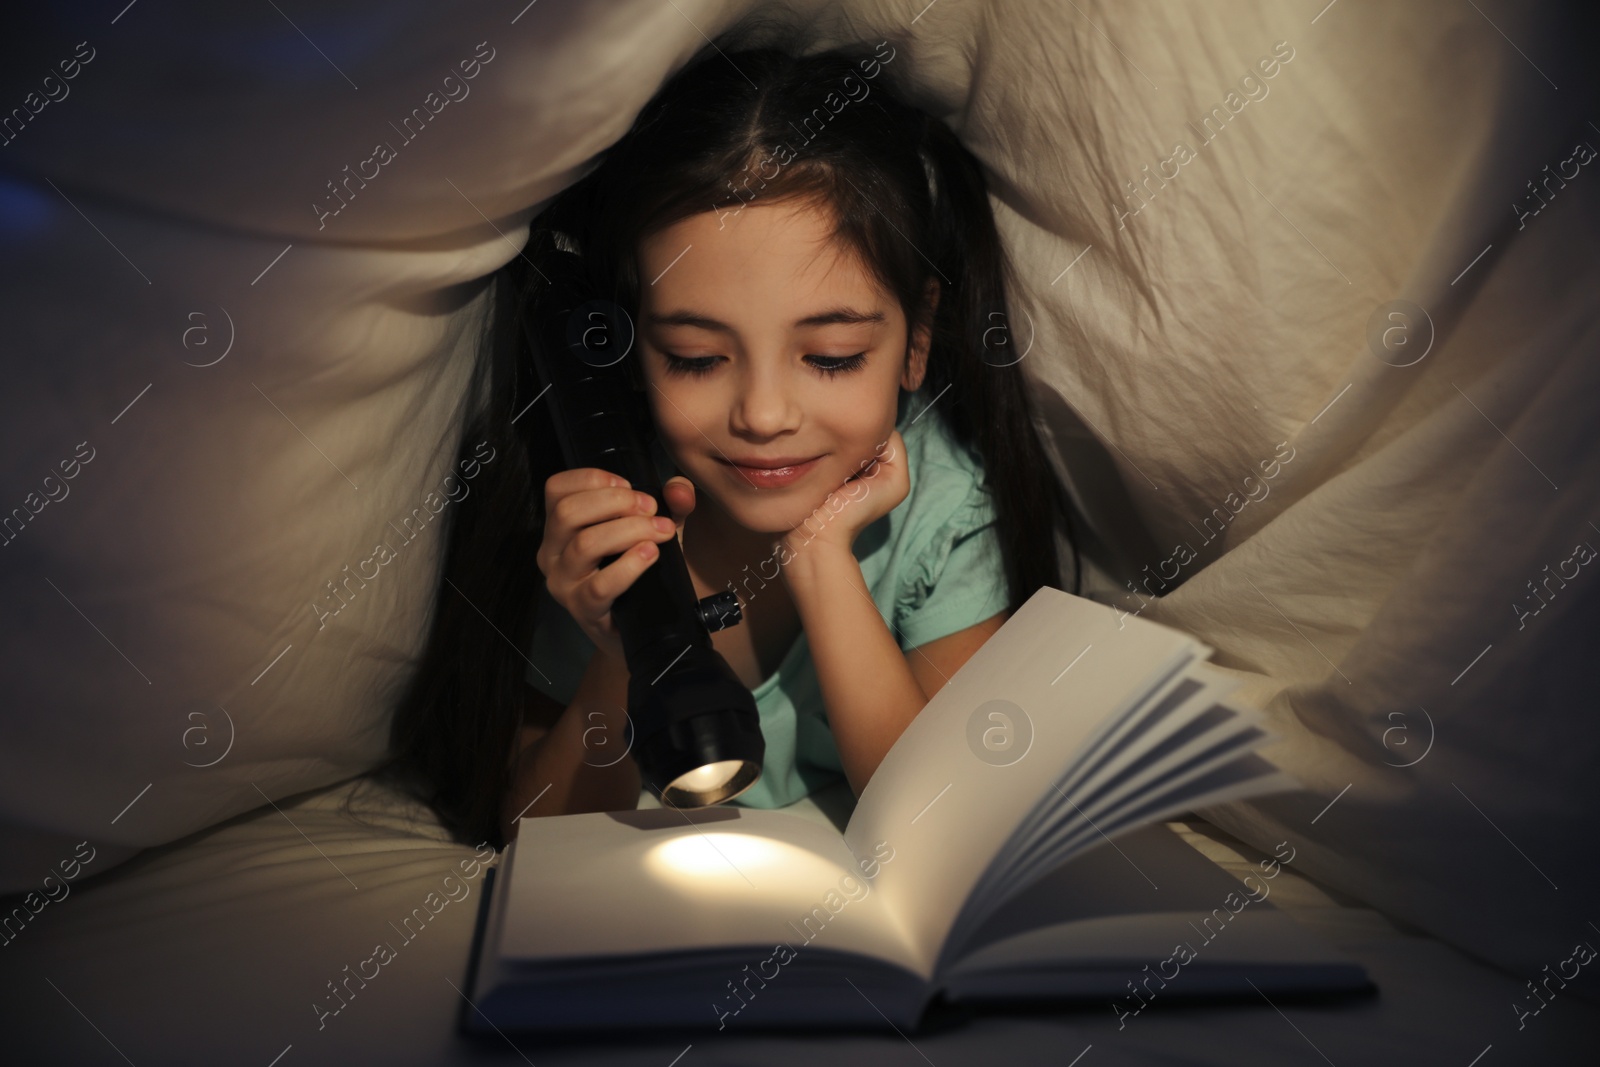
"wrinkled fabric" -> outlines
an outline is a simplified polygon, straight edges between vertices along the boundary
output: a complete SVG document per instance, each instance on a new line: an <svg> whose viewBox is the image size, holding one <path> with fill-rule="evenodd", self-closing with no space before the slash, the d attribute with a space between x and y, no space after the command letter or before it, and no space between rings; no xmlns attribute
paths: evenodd
<svg viewBox="0 0 1600 1067"><path fill-rule="evenodd" d="M782 41L791 48L888 39L919 103L948 120L985 164L1016 277L1009 321L1096 554L1092 595L1198 635L1266 710L1281 739L1270 752L1308 791L1207 813L1253 845L1292 839L1307 872L1478 954L1534 974L1586 934L1583 903L1597 898L1595 765L1600 736L1583 680L1600 610L1585 546L1596 545L1596 178L1579 145L1600 146L1584 8L1551 4L1136 4L812 2ZM136 6L107 22L44 9L19 13L0 44L0 107L14 109L0 161L5 383L0 399L4 724L0 758L0 890L20 891L90 838L107 864L280 797L359 774L382 755L392 703L419 651L437 579L440 516L472 483L453 469L488 274L518 253L520 226L623 130L666 75L756 4L734 1L541 2L516 14L344 2L287 17L272 7Z"/></svg>

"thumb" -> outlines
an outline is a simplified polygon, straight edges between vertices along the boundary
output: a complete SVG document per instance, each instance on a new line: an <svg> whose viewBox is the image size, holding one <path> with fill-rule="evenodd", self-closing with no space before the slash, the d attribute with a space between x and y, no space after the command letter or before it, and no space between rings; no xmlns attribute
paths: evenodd
<svg viewBox="0 0 1600 1067"><path fill-rule="evenodd" d="M696 501L695 485L687 478L682 476L674 476L664 483L663 492L670 515L678 527L678 532L681 537L685 520L694 509Z"/></svg>

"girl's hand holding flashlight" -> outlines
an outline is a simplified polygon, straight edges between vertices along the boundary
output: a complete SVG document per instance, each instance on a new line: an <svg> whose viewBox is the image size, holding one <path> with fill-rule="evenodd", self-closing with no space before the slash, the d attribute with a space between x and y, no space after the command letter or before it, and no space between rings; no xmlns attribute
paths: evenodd
<svg viewBox="0 0 1600 1067"><path fill-rule="evenodd" d="M545 484L545 530L536 559L552 598L566 609L594 644L620 663L625 662L620 635L611 616L612 603L659 557L658 544L681 534L684 522L696 504L693 486L686 477L674 477L662 486L672 518L656 516L656 501L648 494L633 490L623 478L596 468L581 468L555 473ZM619 558L601 568L600 560L613 555Z"/></svg>

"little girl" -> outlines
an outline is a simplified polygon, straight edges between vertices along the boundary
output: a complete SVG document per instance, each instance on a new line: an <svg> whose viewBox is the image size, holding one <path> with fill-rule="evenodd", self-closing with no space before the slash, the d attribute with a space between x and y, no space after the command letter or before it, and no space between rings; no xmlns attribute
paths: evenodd
<svg viewBox="0 0 1600 1067"><path fill-rule="evenodd" d="M628 674L609 607L658 558L657 543L678 536L698 595L734 590L745 621L713 635L713 644L755 695L766 746L761 778L731 803L776 808L843 778L857 796L906 725L1014 610L1043 584L1061 587L1056 530L1072 543L1067 507L1036 432L1022 370L1006 341L1005 263L979 164L942 123L896 99L887 89L892 46L806 55L708 48L661 89L595 170L553 200L534 221L527 251L498 278L496 327L471 395L488 398L462 442L495 441L503 455L454 514L428 648L395 716L389 774L421 796L461 840L508 839L518 817L635 808L641 786L625 710ZM540 260L558 247L581 252L637 326L632 353L654 417L669 516L657 515L654 500L600 469L560 470L559 452L533 382L516 320L539 295Z"/></svg>

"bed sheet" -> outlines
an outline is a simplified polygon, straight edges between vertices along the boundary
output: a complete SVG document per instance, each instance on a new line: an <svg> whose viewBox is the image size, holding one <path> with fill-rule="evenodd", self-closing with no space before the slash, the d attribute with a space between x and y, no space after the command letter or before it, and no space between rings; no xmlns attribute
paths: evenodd
<svg viewBox="0 0 1600 1067"><path fill-rule="evenodd" d="M754 1064L1066 1064L1213 1065L1251 1063L1467 1064L1492 1044L1486 1063L1591 1064L1600 1008L1573 997L1559 998L1518 1032L1510 1009L1522 982L1418 933L1400 930L1372 910L1320 888L1287 866L1273 883L1272 899L1301 922L1366 965L1382 992L1375 998L1328 1005L1253 1003L1186 1007L1156 1002L1120 1030L1110 1006L984 1015L959 1028L917 1035L747 1036L729 1033L596 1043L523 1038L465 1042L453 1036L483 877L467 875L476 851L450 842L427 813L388 790L359 779L278 802L142 856L78 885L70 896L49 906L0 953L0 1005L7 1065L276 1065L373 1063L441 1067L479 1063L701 1065ZM1242 878L1263 856L1199 820L1172 824L1190 843ZM850 806L848 792L807 798L787 811L837 825ZM344 980L347 968L377 974L331 1015L328 983ZM379 940L394 946L394 957L381 966L361 967ZM436 915L400 928L415 907ZM467 890L444 888L451 875Z"/></svg>
<svg viewBox="0 0 1600 1067"><path fill-rule="evenodd" d="M0 35L0 106L14 108L1 162L0 507L16 519L1 548L0 890L23 891L90 838L97 870L264 804L364 773L383 755L390 711L420 648L437 581L437 554L488 274L516 256L525 221L621 133L667 74L750 12L794 12L789 48L888 40L919 104L948 121L985 165L1017 281L1007 334L1016 338L1105 575L1090 591L1206 640L1283 739L1269 753L1308 788L1207 814L1257 847L1292 836L1314 875L1531 979L1589 934L1600 889L1600 722L1590 710L1600 588L1577 545L1600 544L1595 410L1600 401L1600 179L1579 145L1600 144L1593 4L1500 0L1149 2L1098 0L551 0L458 6L339 0L311 5L24 5ZM399 155L361 185L376 140L395 137ZM67 70L70 95L45 104L45 70ZM397 559L371 570L378 540L401 545ZM374 843L374 878L394 859Z"/></svg>

